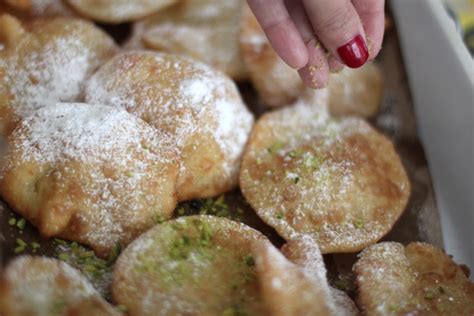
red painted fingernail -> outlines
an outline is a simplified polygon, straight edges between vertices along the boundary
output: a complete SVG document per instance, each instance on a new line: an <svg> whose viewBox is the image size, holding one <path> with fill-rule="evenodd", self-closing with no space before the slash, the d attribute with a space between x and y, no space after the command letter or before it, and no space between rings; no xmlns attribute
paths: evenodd
<svg viewBox="0 0 474 316"><path fill-rule="evenodd" d="M355 68L359 68L367 62L369 55L367 46L365 41L361 35L358 35L350 41L344 45L338 48L337 51L341 59L348 67Z"/></svg>

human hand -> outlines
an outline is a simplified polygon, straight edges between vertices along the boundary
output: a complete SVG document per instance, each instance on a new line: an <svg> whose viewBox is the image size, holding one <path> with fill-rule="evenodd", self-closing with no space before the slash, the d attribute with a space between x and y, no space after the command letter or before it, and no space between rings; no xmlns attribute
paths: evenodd
<svg viewBox="0 0 474 316"><path fill-rule="evenodd" d="M340 70L346 65L352 68L357 68L374 59L380 50L384 33L384 0L248 0L249 5L278 55L291 67L297 69L302 79L307 86L314 88L321 88L327 85L330 71L335 72Z"/></svg>

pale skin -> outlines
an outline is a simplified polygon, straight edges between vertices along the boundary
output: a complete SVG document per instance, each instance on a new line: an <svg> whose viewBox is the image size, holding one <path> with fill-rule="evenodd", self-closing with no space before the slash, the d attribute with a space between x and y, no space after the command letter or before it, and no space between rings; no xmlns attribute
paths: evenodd
<svg viewBox="0 0 474 316"><path fill-rule="evenodd" d="M374 59L379 54L384 34L384 0L248 0L249 5L266 34L275 51L290 67L297 69L303 81L308 87L321 88L327 85L330 72L338 72L346 65L357 68ZM354 43L358 43L355 54L347 58L347 52L344 56L344 49L353 47ZM360 46L362 51L362 57L356 53Z"/></svg>

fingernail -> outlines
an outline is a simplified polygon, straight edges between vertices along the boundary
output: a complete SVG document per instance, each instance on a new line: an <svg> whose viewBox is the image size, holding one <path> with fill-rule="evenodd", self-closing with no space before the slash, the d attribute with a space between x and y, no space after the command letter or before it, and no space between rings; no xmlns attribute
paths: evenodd
<svg viewBox="0 0 474 316"><path fill-rule="evenodd" d="M359 68L367 62L369 55L367 46L362 36L358 35L350 41L344 45L338 48L337 51L341 59L348 67L355 68Z"/></svg>

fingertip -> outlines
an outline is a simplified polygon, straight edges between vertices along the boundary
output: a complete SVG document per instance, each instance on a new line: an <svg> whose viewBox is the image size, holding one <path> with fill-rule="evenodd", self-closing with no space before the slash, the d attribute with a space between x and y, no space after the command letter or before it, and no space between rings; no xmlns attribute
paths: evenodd
<svg viewBox="0 0 474 316"><path fill-rule="evenodd" d="M326 87L328 83L329 77L329 71L327 65L326 67L322 66L318 67L314 65L308 65L298 70L298 72L304 84L308 87L314 89L321 89Z"/></svg>

